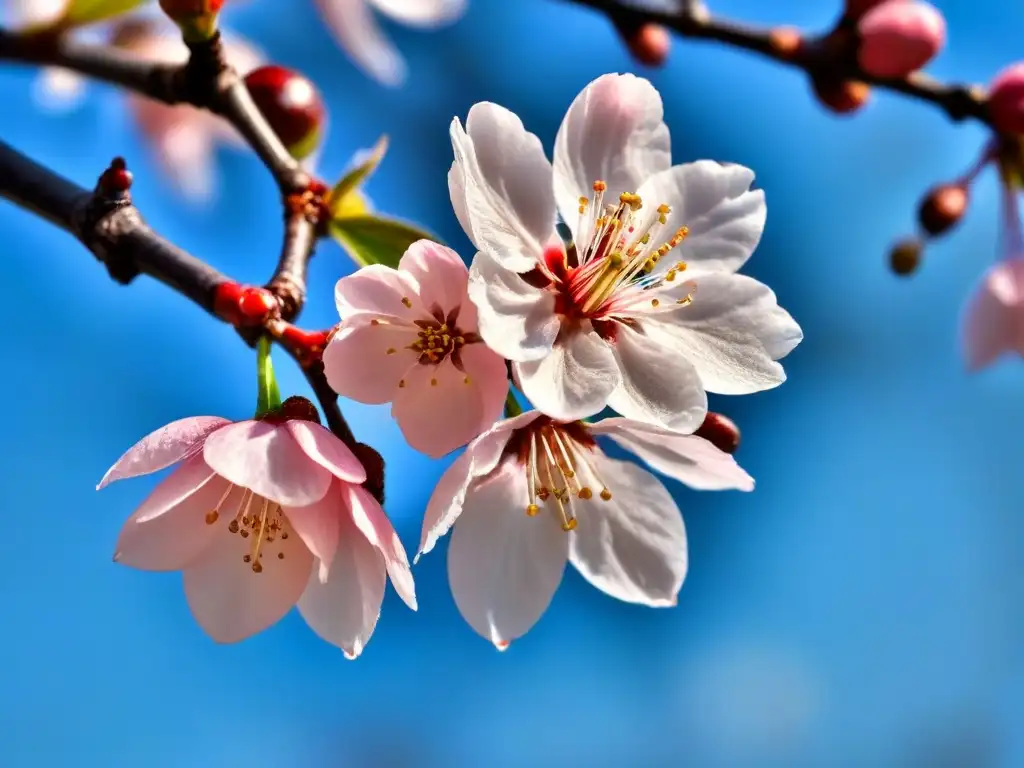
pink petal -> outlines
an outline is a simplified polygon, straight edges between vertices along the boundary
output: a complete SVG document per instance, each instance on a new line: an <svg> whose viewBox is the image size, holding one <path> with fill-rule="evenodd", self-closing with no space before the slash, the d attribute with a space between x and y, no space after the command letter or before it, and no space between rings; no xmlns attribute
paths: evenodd
<svg viewBox="0 0 1024 768"><path fill-rule="evenodd" d="M367 318L378 318L409 325L415 320L431 317L419 299L418 286L412 276L379 264L373 264L339 280L335 288L335 298L337 309L342 321Z"/></svg>
<svg viewBox="0 0 1024 768"><path fill-rule="evenodd" d="M1016 352L1024 357L1024 259L1012 258L997 264L988 270L966 306L962 324L962 347L968 369L974 371L989 365L1005 352Z"/></svg>
<svg viewBox="0 0 1024 768"><path fill-rule="evenodd" d="M378 502L362 486L344 485L347 502L355 525L368 541L382 553L392 584L402 599L413 611L417 609L414 583L405 550L386 515Z"/></svg>
<svg viewBox="0 0 1024 768"><path fill-rule="evenodd" d="M400 55L389 40L385 37L375 19L370 6L366 0L316 0L316 4L329 30L339 45L352 60L368 74L385 85L397 86L406 78L406 66Z"/></svg>
<svg viewBox="0 0 1024 768"><path fill-rule="evenodd" d="M332 474L307 456L285 427L260 421L244 421L223 428L208 437L203 452L206 462L219 474L235 484L248 488L258 495L284 506L305 506L324 498L331 481Z"/></svg>
<svg viewBox="0 0 1024 768"><path fill-rule="evenodd" d="M484 427L484 408L479 387L473 385L473 379L446 359L439 365L415 365L406 375L403 386L397 391L392 408L392 414L409 444L415 449L435 458L442 456L467 443L479 435Z"/></svg>
<svg viewBox="0 0 1024 768"><path fill-rule="evenodd" d="M360 323L355 326L343 321L342 328L332 339L322 355L327 379L333 390L343 397L369 404L378 404L392 401L398 392L398 383L418 361L418 353L408 347L418 340L416 326Z"/></svg>
<svg viewBox="0 0 1024 768"><path fill-rule="evenodd" d="M419 551L412 562L416 564L421 556L431 551L439 539L448 532L461 513L467 490L475 477L471 474L473 454L468 449L454 461L441 476L429 500L422 524Z"/></svg>
<svg viewBox="0 0 1024 768"><path fill-rule="evenodd" d="M366 471L358 459L346 445L328 429L313 422L298 420L288 420L284 426L309 458L343 481L359 484L366 480Z"/></svg>
<svg viewBox="0 0 1024 768"><path fill-rule="evenodd" d="M140 522L146 522L157 518L182 502L205 485L213 481L216 476L215 472L205 463L202 456L198 454L187 459L154 489L138 508L134 514Z"/></svg>
<svg viewBox="0 0 1024 768"><path fill-rule="evenodd" d="M410 245L400 261L398 269L414 277L419 285L419 293L424 306L431 310L437 307L445 315L462 305L466 300L466 289L468 277L468 268L456 252L449 248L429 240L420 240Z"/></svg>
<svg viewBox="0 0 1024 768"><path fill-rule="evenodd" d="M218 528L216 537L201 556L184 570L184 587L191 612L202 628L217 642L228 643L240 641L276 623L295 605L309 581L314 557L298 535L277 536L272 546L265 544L265 550L260 559L263 569L260 573L253 572L251 563L245 562L244 557L251 554L253 538L229 533L226 522ZM283 559L276 557L279 552L285 555ZM284 532L290 528L286 519Z"/></svg>
<svg viewBox="0 0 1024 768"><path fill-rule="evenodd" d="M502 417L506 398L509 388L508 371L505 359L495 353L483 344L473 343L462 348L460 358L463 369L470 379L470 387L473 391L473 395L480 400L482 407L482 418L476 433L483 433Z"/></svg>
<svg viewBox="0 0 1024 768"><path fill-rule="evenodd" d="M298 603L298 609L309 626L324 640L342 649L348 659L358 657L373 633L379 617L387 579L384 558L357 528L349 515L345 514L341 519L340 536L327 582L313 574Z"/></svg>
<svg viewBox="0 0 1024 768"><path fill-rule="evenodd" d="M224 509L235 509L244 491L236 489L225 499L225 492L230 488L228 482L212 474L212 479L157 516L142 520L143 507L129 518L120 532L113 560L118 563L143 570L156 571L181 570L203 553L216 534L217 528L207 522L207 514L213 511L222 500ZM167 484L173 477L163 483Z"/></svg>
<svg viewBox="0 0 1024 768"><path fill-rule="evenodd" d="M448 574L453 597L461 614L475 631L499 647L525 634L547 609L561 581L568 555L570 536L563 531L554 515L545 513L530 518L525 511L528 500L526 472L515 460L507 460L495 474L473 487L466 497L464 510L454 527L448 551Z"/></svg>
<svg viewBox="0 0 1024 768"><path fill-rule="evenodd" d="M220 417L202 416L182 419L171 423L151 433L128 450L107 472L97 486L99 490L115 481L158 471L178 462L190 455L207 435L231 421Z"/></svg>
<svg viewBox="0 0 1024 768"><path fill-rule="evenodd" d="M341 483L335 479L328 491L322 499L310 505L301 507L284 507L284 512L295 531L315 557L320 561L318 577L321 582L326 582L330 564L333 560L338 546L340 526L342 519L350 516L345 503L345 497L341 490Z"/></svg>

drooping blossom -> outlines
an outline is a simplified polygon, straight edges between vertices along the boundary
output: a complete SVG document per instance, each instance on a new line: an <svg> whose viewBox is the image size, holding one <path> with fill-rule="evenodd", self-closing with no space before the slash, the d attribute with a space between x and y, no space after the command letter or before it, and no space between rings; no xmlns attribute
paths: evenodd
<svg viewBox="0 0 1024 768"><path fill-rule="evenodd" d="M379 12L405 25L427 29L443 26L460 17L465 9L466 0L314 0L322 18L337 41L353 62L368 74L385 85L398 86L405 80L406 66L399 53L383 33L375 19L374 12Z"/></svg>
<svg viewBox="0 0 1024 768"><path fill-rule="evenodd" d="M1004 182L1002 190L1002 221L1003 257L985 273L965 307L962 325L962 348L967 370L976 371L989 365L1007 352L1024 358L1024 243L1016 190Z"/></svg>
<svg viewBox="0 0 1024 768"><path fill-rule="evenodd" d="M447 557L450 586L459 611L474 630L503 650L510 642L526 633L547 609L569 561L591 584L616 599L656 607L674 606L687 570L687 542L681 514L670 494L654 475L634 463L608 458L595 441L602 434L646 461L651 467L694 488L705 490L753 490L754 481L729 456L702 438L623 418L611 418L596 423L558 422L533 411L503 421L473 442L442 476L429 503L423 524L419 554L428 553L448 530L453 528Z"/></svg>
<svg viewBox="0 0 1024 768"><path fill-rule="evenodd" d="M345 445L319 423L314 406L303 398L288 398L279 410L260 420L234 422L218 417L194 417L176 421L147 436L123 455L105 475L98 488L117 480L148 474L175 464L177 468L154 489L121 529L114 561L140 569L158 571L183 570L185 594L196 621L215 641L237 642L278 622L295 604L312 630L353 658L359 655L375 628L388 575L401 598L415 611L415 590L405 551L380 505L360 484L367 478L365 468Z"/></svg>
<svg viewBox="0 0 1024 768"><path fill-rule="evenodd" d="M737 273L759 242L765 220L764 192L750 189L754 173L743 166L706 161L671 166L669 137L660 96L649 82L631 75L610 75L592 81L571 104L556 138L553 167L539 142L512 112L489 102L472 107L464 130L457 118L450 128L455 157L449 176L451 199L460 223L479 250L470 272L469 295L479 311L481 336L492 348L512 361L515 377L534 406L556 419L571 420L594 414L608 405L627 417L670 427L702 418L707 406L705 390L728 394L749 393L776 386L786 378L779 361L799 343L803 333L766 285ZM570 230L574 241L566 246L556 232L556 213Z"/></svg>
<svg viewBox="0 0 1024 768"><path fill-rule="evenodd" d="M467 296L467 268L455 251L428 240L414 242L402 257L397 270L381 265L371 265L337 282L335 296L342 323L322 355L328 381L338 394L365 403L392 403L392 414L411 447L437 458L465 444L489 428L501 415L508 389L507 369L504 359L487 347L478 334L476 309Z"/></svg>

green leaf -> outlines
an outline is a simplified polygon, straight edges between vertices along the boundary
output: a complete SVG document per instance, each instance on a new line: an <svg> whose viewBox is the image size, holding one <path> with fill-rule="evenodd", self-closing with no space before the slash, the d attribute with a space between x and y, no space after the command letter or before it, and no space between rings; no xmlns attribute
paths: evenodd
<svg viewBox="0 0 1024 768"><path fill-rule="evenodd" d="M353 202L351 198L356 195L362 206L360 213L366 213L366 201L357 190L376 169L382 160L388 146L388 139L386 135L380 137L373 149L360 151L353 158L353 163L351 168L334 187L330 195L330 205L332 216L337 217L351 214Z"/></svg>
<svg viewBox="0 0 1024 768"><path fill-rule="evenodd" d="M148 0L71 0L64 14L63 23L69 26L79 26L96 23L130 11L148 2Z"/></svg>
<svg viewBox="0 0 1024 768"><path fill-rule="evenodd" d="M256 414L256 418L262 417L281 406L281 397L274 372L270 353L271 349L271 342L268 336L260 336L257 348L257 382L258 392Z"/></svg>
<svg viewBox="0 0 1024 768"><path fill-rule="evenodd" d="M505 418L512 418L522 414L523 410L515 396L514 392L510 389L507 395L505 405Z"/></svg>
<svg viewBox="0 0 1024 768"><path fill-rule="evenodd" d="M412 243L422 239L427 239L440 243L440 239L428 232L403 221L373 214L366 214L334 218L329 225L329 230L332 235L358 265L382 264L396 269L401 257Z"/></svg>

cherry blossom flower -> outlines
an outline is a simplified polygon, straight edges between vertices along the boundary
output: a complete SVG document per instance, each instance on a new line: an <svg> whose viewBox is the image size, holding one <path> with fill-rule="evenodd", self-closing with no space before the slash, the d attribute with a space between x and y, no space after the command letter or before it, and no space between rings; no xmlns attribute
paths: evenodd
<svg viewBox="0 0 1024 768"><path fill-rule="evenodd" d="M448 553L449 581L457 607L474 630L501 649L527 632L547 609L569 561L592 585L616 599L656 607L674 606L688 567L686 536L680 512L668 491L654 475L633 463L611 459L602 452L594 439L603 434L646 461L652 468L701 490L753 490L754 481L731 457L702 438L619 417L588 424L579 421L562 423L531 411L500 422L473 442L441 477L424 517L419 556L433 549L439 538L454 526Z"/></svg>
<svg viewBox="0 0 1024 768"><path fill-rule="evenodd" d="M461 225L480 251L470 271L469 294L480 315L480 333L488 345L512 361L516 380L535 407L556 419L571 420L595 414L608 405L627 417L673 428L702 418L707 406L705 390L727 394L750 393L779 385L786 375L778 362L802 340L802 331L763 283L736 273L760 241L766 213L763 191L750 189L754 172L740 165L703 161L671 166L669 134L659 94L647 80L613 73L591 82L571 104L556 138L553 167L538 140L511 111L490 103L478 103L470 110L465 129L456 118L450 127L455 159L449 175L450 196ZM556 213L570 230L574 241L566 246L556 232Z"/></svg>
<svg viewBox="0 0 1024 768"><path fill-rule="evenodd" d="M467 268L455 251L428 240L414 242L402 257L397 270L381 265L371 265L338 282L335 294L342 324L322 355L328 381L338 394L365 403L392 403L392 413L410 446L437 458L465 444L489 428L501 415L508 388L506 361L483 344L477 332L477 312L467 296Z"/></svg>
<svg viewBox="0 0 1024 768"><path fill-rule="evenodd" d="M185 594L196 621L215 641L237 642L276 623L297 603L301 615L319 636L342 649L350 659L359 655L375 628L388 575L405 604L416 610L414 586L405 551L380 505L361 485L367 474L350 449L317 422L315 407L303 398L288 398L278 411L263 419L235 422L217 417L192 417L173 422L146 437L124 454L106 474L97 489L117 480L148 474L173 465L178 467L152 491L122 528L114 561L140 569L158 571L183 570Z"/></svg>
<svg viewBox="0 0 1024 768"><path fill-rule="evenodd" d="M423 28L435 28L451 22L460 17L465 9L466 0L316 0L316 4L325 22L339 44L353 61L368 74L385 85L397 86L405 80L406 66L399 53L381 31L374 17L374 10L408 26Z"/></svg>

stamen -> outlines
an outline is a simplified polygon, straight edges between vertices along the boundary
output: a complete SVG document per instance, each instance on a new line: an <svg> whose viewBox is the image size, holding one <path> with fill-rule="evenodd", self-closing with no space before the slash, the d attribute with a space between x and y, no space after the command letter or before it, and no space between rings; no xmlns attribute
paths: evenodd
<svg viewBox="0 0 1024 768"><path fill-rule="evenodd" d="M403 297L401 300L402 304L407 308L411 308L412 307L412 303L409 297Z"/></svg>

